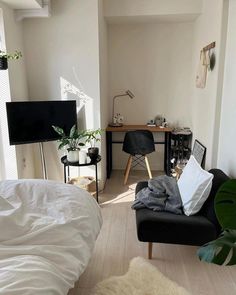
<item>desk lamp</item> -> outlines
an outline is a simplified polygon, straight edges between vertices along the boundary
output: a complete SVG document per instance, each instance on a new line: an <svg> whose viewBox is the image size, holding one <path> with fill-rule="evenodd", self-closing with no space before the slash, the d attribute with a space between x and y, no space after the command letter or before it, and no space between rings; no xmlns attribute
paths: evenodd
<svg viewBox="0 0 236 295"><path fill-rule="evenodd" d="M128 96L132 99L136 96L129 90L128 90L123 94L117 95L113 97L112 115L112 121L109 125L109 126L116 127L120 127L124 124L116 122L114 115L114 109L115 103L115 99L119 97Z"/></svg>

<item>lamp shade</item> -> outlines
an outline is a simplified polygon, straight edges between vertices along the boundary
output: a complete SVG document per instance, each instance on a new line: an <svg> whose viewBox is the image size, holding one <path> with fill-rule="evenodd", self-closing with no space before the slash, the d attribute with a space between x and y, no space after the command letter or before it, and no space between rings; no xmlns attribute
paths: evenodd
<svg viewBox="0 0 236 295"><path fill-rule="evenodd" d="M135 96L130 90L127 90L126 93L132 100Z"/></svg>

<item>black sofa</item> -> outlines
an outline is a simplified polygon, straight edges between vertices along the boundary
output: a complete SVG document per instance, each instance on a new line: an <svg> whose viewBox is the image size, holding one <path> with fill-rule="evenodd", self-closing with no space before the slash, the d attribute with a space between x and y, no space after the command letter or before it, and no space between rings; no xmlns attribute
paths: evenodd
<svg viewBox="0 0 236 295"><path fill-rule="evenodd" d="M211 192L207 200L199 212L195 215L190 216L182 215L176 215L172 213L164 212L156 212L149 209L142 209L136 210L136 214L137 234L139 241L148 242L148 258L152 259L152 243L163 243L178 244L200 246L208 242L217 238L221 230L221 228L217 220L214 209L214 199L217 191L222 184L230 178L225 173L218 169L213 169L208 171L214 175ZM143 188L147 186L148 182L139 182L136 187L136 193Z"/></svg>

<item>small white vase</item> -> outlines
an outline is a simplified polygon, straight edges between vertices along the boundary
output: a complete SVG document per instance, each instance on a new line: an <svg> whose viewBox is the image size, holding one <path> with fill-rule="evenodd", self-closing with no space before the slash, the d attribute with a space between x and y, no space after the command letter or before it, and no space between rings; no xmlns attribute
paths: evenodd
<svg viewBox="0 0 236 295"><path fill-rule="evenodd" d="M67 158L68 161L72 163L75 162L79 162L79 150L70 150L72 151L68 151Z"/></svg>
<svg viewBox="0 0 236 295"><path fill-rule="evenodd" d="M80 150L79 153L79 163L82 164L86 164L87 162L87 152L84 150Z"/></svg>

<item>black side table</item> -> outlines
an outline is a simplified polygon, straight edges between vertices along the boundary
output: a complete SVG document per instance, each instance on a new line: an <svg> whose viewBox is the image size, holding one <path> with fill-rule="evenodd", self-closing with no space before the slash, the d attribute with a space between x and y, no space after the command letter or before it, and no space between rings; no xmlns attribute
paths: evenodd
<svg viewBox="0 0 236 295"><path fill-rule="evenodd" d="M64 181L66 184L68 180L69 181L70 174L70 170L69 167L71 166L82 167L94 165L95 167L95 173L96 191L96 199L98 203L98 180L97 169L97 165L101 160L101 156L99 155L96 159L90 162L85 164L81 164L78 162L70 162L67 160L67 156L63 156L61 159L61 162L64 166ZM67 166L67 170L66 168Z"/></svg>

